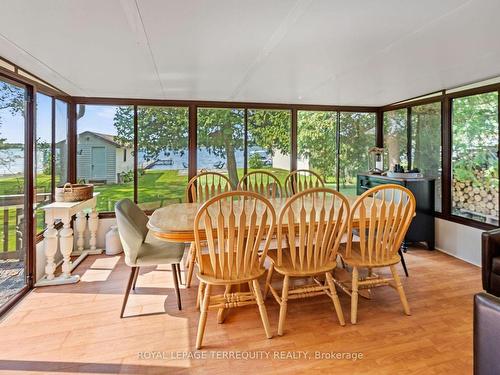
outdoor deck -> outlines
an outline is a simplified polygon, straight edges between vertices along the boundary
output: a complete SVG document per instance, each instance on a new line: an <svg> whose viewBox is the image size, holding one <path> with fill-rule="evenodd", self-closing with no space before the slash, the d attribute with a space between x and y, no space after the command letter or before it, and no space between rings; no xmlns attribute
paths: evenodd
<svg viewBox="0 0 500 375"><path fill-rule="evenodd" d="M11 296L15 295L25 284L25 279L24 274L25 266L23 261L12 259L8 259L4 260L0 259L0 306L7 302Z"/></svg>

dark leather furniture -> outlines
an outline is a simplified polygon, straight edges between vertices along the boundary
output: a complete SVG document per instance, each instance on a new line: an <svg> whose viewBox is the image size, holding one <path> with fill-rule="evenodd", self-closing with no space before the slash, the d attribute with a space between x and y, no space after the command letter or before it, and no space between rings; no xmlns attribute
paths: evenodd
<svg viewBox="0 0 500 375"><path fill-rule="evenodd" d="M496 375L500 374L500 298L494 296L486 293L479 293L474 296L474 375Z"/></svg>
<svg viewBox="0 0 500 375"><path fill-rule="evenodd" d="M500 228L488 231L482 233L482 277L483 289L487 292L499 297L500 297Z"/></svg>

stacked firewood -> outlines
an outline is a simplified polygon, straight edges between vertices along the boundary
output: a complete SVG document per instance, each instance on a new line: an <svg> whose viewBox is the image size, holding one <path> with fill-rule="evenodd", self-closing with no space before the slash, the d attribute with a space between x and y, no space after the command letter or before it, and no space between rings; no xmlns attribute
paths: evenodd
<svg viewBox="0 0 500 375"><path fill-rule="evenodd" d="M498 217L499 206L498 187L492 184L485 184L481 185L475 184L471 181L461 181L454 179L452 188L453 190L452 199L454 208L470 211L474 213Z"/></svg>

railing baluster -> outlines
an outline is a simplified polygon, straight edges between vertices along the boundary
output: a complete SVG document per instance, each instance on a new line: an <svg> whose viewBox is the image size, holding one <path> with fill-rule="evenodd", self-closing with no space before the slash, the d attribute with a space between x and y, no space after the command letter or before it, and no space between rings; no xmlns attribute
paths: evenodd
<svg viewBox="0 0 500 375"><path fill-rule="evenodd" d="M7 252L9 248L9 209L5 207L3 214L3 252Z"/></svg>

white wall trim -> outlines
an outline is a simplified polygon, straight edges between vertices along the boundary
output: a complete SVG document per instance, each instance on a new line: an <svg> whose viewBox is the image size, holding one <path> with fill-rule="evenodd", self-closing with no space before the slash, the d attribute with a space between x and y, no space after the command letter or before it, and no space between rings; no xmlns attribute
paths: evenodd
<svg viewBox="0 0 500 375"><path fill-rule="evenodd" d="M441 252L446 254L450 256L458 259L463 261L467 263L475 266L481 268L481 265L476 264L469 260L463 257L457 255L453 253L437 247L434 248L434 249Z"/></svg>

